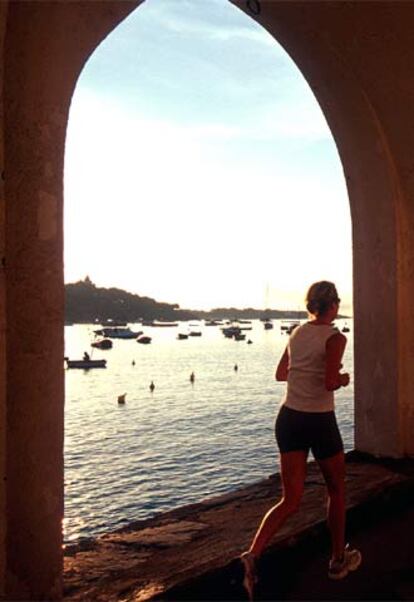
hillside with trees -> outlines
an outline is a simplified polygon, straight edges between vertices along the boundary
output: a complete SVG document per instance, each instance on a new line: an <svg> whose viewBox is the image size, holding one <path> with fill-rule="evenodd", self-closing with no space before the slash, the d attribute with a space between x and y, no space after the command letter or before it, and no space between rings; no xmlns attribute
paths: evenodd
<svg viewBox="0 0 414 602"><path fill-rule="evenodd" d="M102 288L95 285L87 276L83 281L65 285L65 319L67 323L92 323L110 320L134 323L143 320L165 320L169 321L203 319L224 319L228 320L243 319L258 319L262 318L277 319L306 319L306 313L302 311L284 311L272 309L238 308L217 308L210 311L180 309L179 303L172 304L160 302L148 297L142 297L117 288Z"/></svg>
<svg viewBox="0 0 414 602"><path fill-rule="evenodd" d="M158 319L169 320L190 320L197 317L195 313L180 309L178 304L171 304L158 302L151 298L133 294L117 288L99 288L87 276L85 280L65 285L65 320L69 323L86 323L103 322L109 319L130 322Z"/></svg>

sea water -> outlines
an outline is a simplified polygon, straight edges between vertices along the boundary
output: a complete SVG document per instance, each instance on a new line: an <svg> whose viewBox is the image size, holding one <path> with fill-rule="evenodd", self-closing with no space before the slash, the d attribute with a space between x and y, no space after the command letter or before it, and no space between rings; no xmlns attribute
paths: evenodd
<svg viewBox="0 0 414 602"><path fill-rule="evenodd" d="M65 434L65 542L113 530L160 512L233 490L267 477L278 469L278 456L274 438L274 419L286 385L274 380L275 366L286 345L287 336L280 328L282 322L274 320L274 330L265 330L262 322L255 320L244 342L225 338L219 326L191 326L183 322L176 327L159 328L130 324L132 330L144 330L152 339L151 345L142 345L133 340L115 340L112 350L91 352L90 344L95 338L93 325L76 325L65 327L65 355L78 360L86 350L95 358L107 358L107 369L84 370L66 369ZM353 447L353 357L352 322L348 321L351 331L347 333L348 343L344 359L344 369L351 373L351 385L335 394L338 421L347 451ZM177 340L177 334L199 329L203 336ZM118 405L118 396L126 393L126 405ZM336 324L341 330L345 321L337 320ZM155 388L151 393L149 386L153 380ZM193 384L189 378L193 371L195 376Z"/></svg>

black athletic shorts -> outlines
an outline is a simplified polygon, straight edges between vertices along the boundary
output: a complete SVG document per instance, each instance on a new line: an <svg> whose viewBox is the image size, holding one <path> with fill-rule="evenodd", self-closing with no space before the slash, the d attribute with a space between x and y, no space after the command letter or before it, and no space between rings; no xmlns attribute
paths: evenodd
<svg viewBox="0 0 414 602"><path fill-rule="evenodd" d="M282 405L277 416L275 426L275 436L281 453L301 450L309 452L310 449L315 459L325 459L335 455L343 450L343 442L338 428L334 411L324 412L308 412L298 411Z"/></svg>

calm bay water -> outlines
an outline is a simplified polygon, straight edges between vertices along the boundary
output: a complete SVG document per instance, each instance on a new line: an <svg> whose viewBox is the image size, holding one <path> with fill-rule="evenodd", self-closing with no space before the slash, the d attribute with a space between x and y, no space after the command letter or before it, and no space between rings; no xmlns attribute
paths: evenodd
<svg viewBox="0 0 414 602"><path fill-rule="evenodd" d="M113 349L107 351L93 350L92 358L107 358L107 368L103 370L66 370L65 441L65 542L119 528L135 520L147 518L159 512L232 490L268 476L278 469L278 460L273 431L275 415L286 385L274 381L275 366L287 342L287 336L280 331L280 321L274 321L274 330L265 331L261 322L253 321L253 330L246 333L254 344L224 338L219 327L201 326L202 336L179 341L176 334L188 331L188 324L170 328L153 328L130 324L132 330L143 330L153 339L151 345L138 345L135 340L114 340ZM337 415L346 449L353 448L353 385L336 393ZM72 359L81 358L94 338L92 325L73 325L65 328L65 354ZM343 368L353 373L352 342L352 321L347 321L351 328ZM127 392L125 406L118 405L117 396ZM151 381L156 385L153 393L148 389ZM190 382L190 373L195 372L195 383ZM337 320L337 326L341 328L345 321Z"/></svg>

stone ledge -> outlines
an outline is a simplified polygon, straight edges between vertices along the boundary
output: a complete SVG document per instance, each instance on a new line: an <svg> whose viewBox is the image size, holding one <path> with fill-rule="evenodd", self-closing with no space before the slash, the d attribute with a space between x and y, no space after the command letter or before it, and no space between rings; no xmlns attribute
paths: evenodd
<svg viewBox="0 0 414 602"><path fill-rule="evenodd" d="M65 559L65 599L73 601L142 601L157 597L168 597L169 593L200 577L222 571L234 564L234 560L248 545L264 513L280 495L280 475L274 475L267 479L239 490L165 513L149 520L136 523L123 530L103 535L77 547L69 548ZM351 452L347 458L347 509L355 516L368 505L396 494L405 488L414 486L414 471L412 462L397 461L381 462ZM326 496L323 479L316 464L309 463L304 496L300 510L278 533L272 544L272 550L295 546L303 538L320 534L325 527L325 504Z"/></svg>

